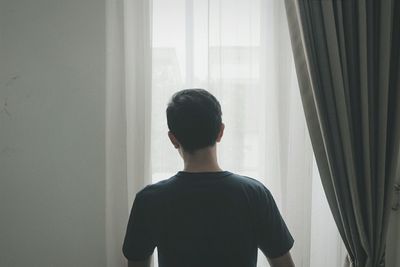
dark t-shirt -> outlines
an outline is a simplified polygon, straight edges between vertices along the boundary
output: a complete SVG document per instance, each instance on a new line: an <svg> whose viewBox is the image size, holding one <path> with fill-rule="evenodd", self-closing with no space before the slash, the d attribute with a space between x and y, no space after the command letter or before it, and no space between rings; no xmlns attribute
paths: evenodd
<svg viewBox="0 0 400 267"><path fill-rule="evenodd" d="M128 260L137 261L147 259L157 246L159 267L219 267L223 266L256 267L257 259L257 248L260 248L267 257L271 258L280 257L292 248L294 241L282 218L271 193L263 184L255 179L226 171L196 173L181 171L170 178L148 186L137 193L132 208L123 245L123 253Z"/></svg>

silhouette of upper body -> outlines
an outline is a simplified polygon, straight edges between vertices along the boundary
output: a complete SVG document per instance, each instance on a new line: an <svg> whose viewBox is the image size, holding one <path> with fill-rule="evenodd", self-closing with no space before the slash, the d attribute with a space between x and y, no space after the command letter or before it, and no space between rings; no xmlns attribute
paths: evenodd
<svg viewBox="0 0 400 267"><path fill-rule="evenodd" d="M123 246L123 252L128 261L130 267L150 267L153 251L157 246L159 267L256 267L259 247L273 267L294 267L290 252L294 241L281 215L270 191L258 180L221 169L217 162L216 143L221 141L225 127L221 118L222 114L220 104L214 96L204 89L187 89L175 92L167 106L168 137L183 159L184 169L169 178L154 184L148 185L137 193L130 214Z"/></svg>

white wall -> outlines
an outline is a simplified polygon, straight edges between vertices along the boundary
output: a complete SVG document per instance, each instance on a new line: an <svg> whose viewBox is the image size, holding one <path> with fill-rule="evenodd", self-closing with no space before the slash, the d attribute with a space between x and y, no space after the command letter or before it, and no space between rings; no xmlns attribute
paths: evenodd
<svg viewBox="0 0 400 267"><path fill-rule="evenodd" d="M86 266L105 266L105 77L105 1L91 0L0 0L0 266Z"/></svg>

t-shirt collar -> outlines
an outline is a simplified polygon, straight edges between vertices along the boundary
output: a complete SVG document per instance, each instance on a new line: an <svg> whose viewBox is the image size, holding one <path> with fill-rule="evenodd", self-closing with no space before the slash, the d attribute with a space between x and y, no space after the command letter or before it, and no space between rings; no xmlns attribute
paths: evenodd
<svg viewBox="0 0 400 267"><path fill-rule="evenodd" d="M231 172L227 171L215 171L197 172L192 172L182 171L178 171L176 175L176 176L183 177L222 177L231 174Z"/></svg>

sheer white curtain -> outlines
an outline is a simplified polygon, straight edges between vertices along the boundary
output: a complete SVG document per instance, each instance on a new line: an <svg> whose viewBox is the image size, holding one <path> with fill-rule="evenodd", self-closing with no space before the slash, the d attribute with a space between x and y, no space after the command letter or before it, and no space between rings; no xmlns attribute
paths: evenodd
<svg viewBox="0 0 400 267"><path fill-rule="evenodd" d="M166 104L172 93L182 88L200 87L208 89L221 101L223 120L226 126L224 137L217 150L222 168L259 179L271 190L296 240L293 255L298 266L341 266L343 256L341 242L324 196L313 160L311 145L309 140L297 85L283 2L276 0L220 0L216 1L198 0L153 0L152 37L153 50L152 101L152 148L151 152L153 181L164 179L182 168L182 162L167 137L167 125L165 119ZM259 266L267 266L264 257L259 254Z"/></svg>
<svg viewBox="0 0 400 267"><path fill-rule="evenodd" d="M168 139L165 109L170 96L180 89L198 87L207 89L217 97L221 103L225 128L224 135L217 148L220 166L225 170L253 177L261 181L271 190L295 240L292 254L297 266L312 267L336 267L342 265L345 251L324 195L311 149L295 73L283 0L153 0L150 5L147 0L123 1L114 0L109 2L108 26L109 52L108 87L110 98L107 112L108 132L107 212L107 253L109 266L120 266L122 254L115 247L121 244L127 217L135 193L146 184L168 178L183 168L182 160ZM264 256L259 252L258 266L269 266ZM123 163L115 161L114 155L119 155ZM158 266L156 256L153 265Z"/></svg>
<svg viewBox="0 0 400 267"><path fill-rule="evenodd" d="M106 15L107 19L106 30L107 35L106 82L106 190L105 216L106 220L106 241L105 248L108 267L128 266L122 252L122 245L130 210L136 193L146 185L152 182L152 173L150 153L151 109L151 12L151 1L145 0L106 0Z"/></svg>

